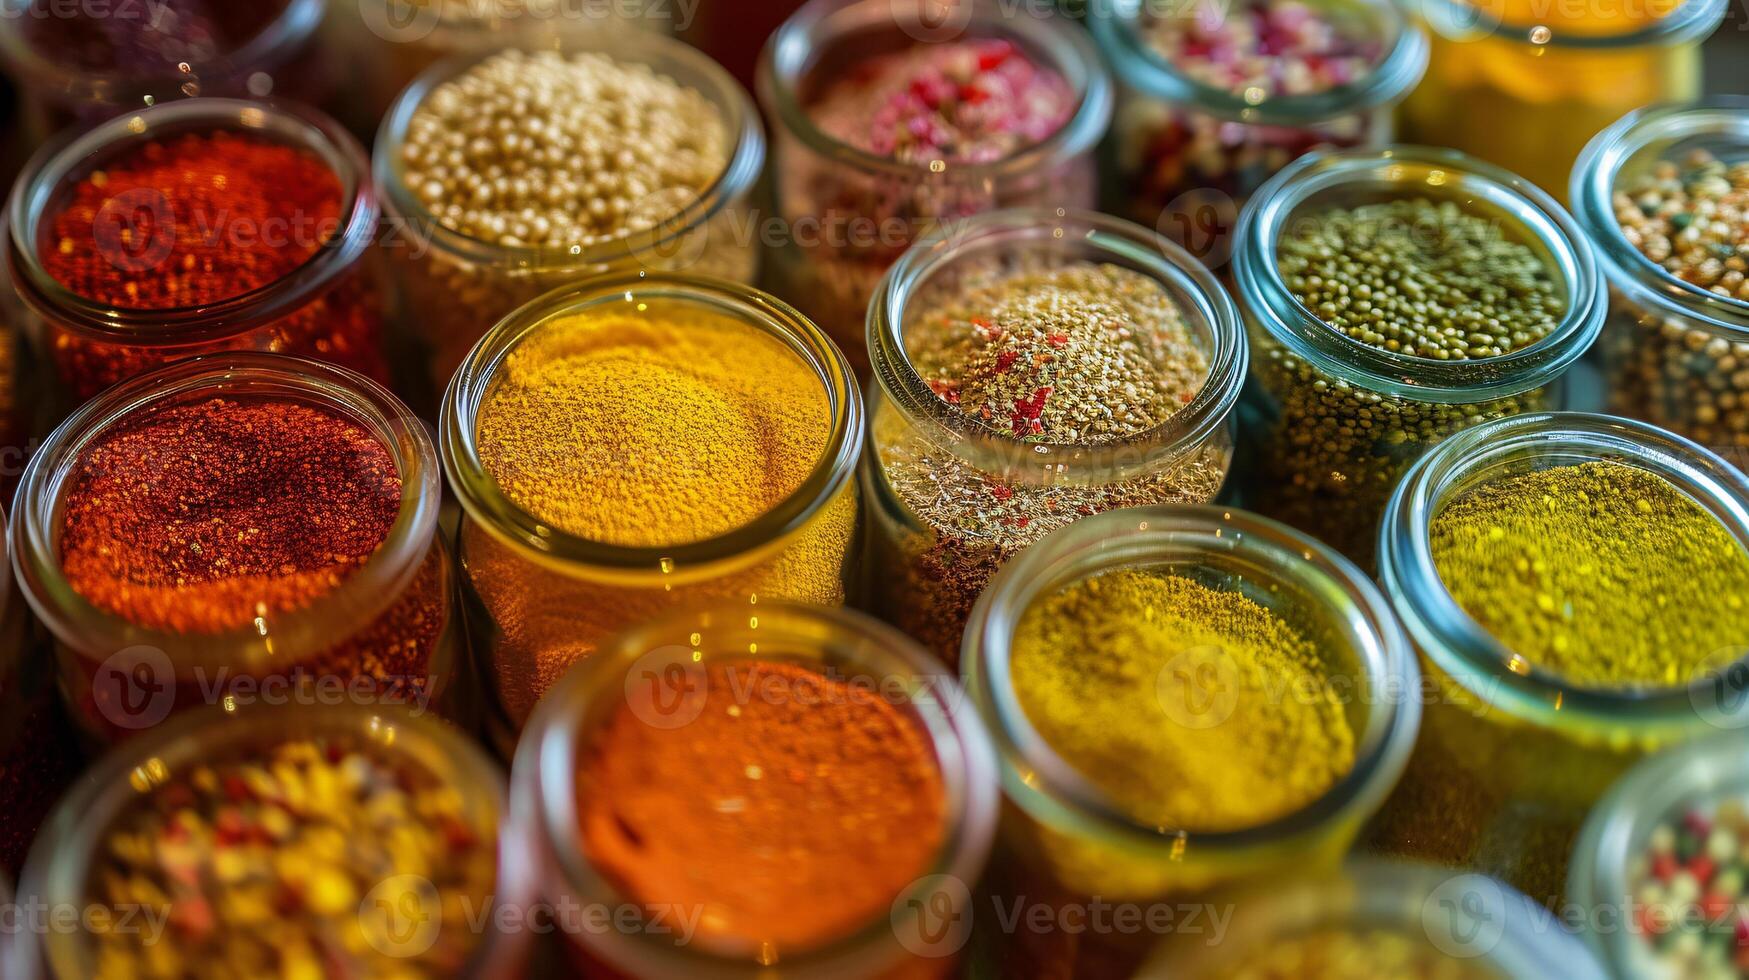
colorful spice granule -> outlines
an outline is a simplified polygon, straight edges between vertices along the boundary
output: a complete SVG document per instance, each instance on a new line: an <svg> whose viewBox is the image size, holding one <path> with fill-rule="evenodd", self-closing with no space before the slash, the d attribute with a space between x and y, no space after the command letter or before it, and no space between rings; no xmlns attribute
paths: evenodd
<svg viewBox="0 0 1749 980"><path fill-rule="evenodd" d="M97 978L204 976L228 980L266 976L444 977L460 975L486 935L468 917L489 914L496 884L498 826L470 800L479 787L454 785L432 771L355 738L294 739L243 752L214 745L226 758L163 772L144 765L132 774L134 794L103 834L86 883L88 901L114 910L132 905L169 912L161 938L144 929L103 928L91 931Z"/></svg>
<svg viewBox="0 0 1749 980"><path fill-rule="evenodd" d="M1151 48L1167 64L1190 79L1222 91L1260 99L1322 92L1355 82L1366 75L1380 59L1383 47L1376 28L1363 17L1340 17L1335 10L1297 0L1245 0L1241 3L1199 2L1164 15L1147 17L1139 28Z"/></svg>
<svg viewBox="0 0 1749 980"><path fill-rule="evenodd" d="M1633 901L1633 929L1650 948L1660 976L1681 980L1749 977L1749 841L1749 800L1732 796L1713 804L1691 805L1657 825L1629 863L1628 881Z"/></svg>
<svg viewBox="0 0 1749 980"><path fill-rule="evenodd" d="M1223 974L1224 980L1361 980L1387 977L1396 980L1497 980L1501 975L1482 961L1445 955L1422 936L1379 928L1363 929L1324 929L1278 939L1248 954Z"/></svg>
<svg viewBox="0 0 1749 980"><path fill-rule="evenodd" d="M1064 78L1052 68L1038 64L1009 40L994 39L935 44L919 43L903 50L859 60L825 85L807 109L819 129L846 144L872 154L909 163L951 162L984 163L1000 160L1050 137L1063 127L1077 107L1077 97Z"/></svg>
<svg viewBox="0 0 1749 980"><path fill-rule="evenodd" d="M652 727L623 704L587 746L576 782L584 853L632 901L701 910L703 940L746 956L816 947L874 922L885 922L894 899L916 879L928 873L945 836L946 796L930 745L919 728L876 691L785 662L750 659L706 662L700 714L682 727Z"/></svg>

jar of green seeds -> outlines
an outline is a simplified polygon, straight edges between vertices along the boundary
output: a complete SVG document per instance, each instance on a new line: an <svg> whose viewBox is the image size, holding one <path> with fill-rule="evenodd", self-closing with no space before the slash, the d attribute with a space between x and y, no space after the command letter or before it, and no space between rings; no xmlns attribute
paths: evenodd
<svg viewBox="0 0 1749 980"><path fill-rule="evenodd" d="M1605 310L1603 287L1592 253L1572 219L1553 199L1521 178L1451 150L1399 147L1309 154L1284 169L1260 189L1242 212L1235 262L1235 290L1251 337L1253 390L1241 417L1254 464L1247 505L1321 538L1364 565L1370 565L1379 516L1399 475L1429 447L1454 431L1489 419L1560 406L1560 378L1597 337Z"/></svg>

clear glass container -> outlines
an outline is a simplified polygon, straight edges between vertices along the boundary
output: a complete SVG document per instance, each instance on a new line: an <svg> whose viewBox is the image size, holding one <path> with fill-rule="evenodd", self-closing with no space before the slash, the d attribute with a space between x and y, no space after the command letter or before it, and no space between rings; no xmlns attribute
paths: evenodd
<svg viewBox="0 0 1749 980"><path fill-rule="evenodd" d="M1256 396L1248 401L1242 430L1254 444L1259 474L1245 505L1313 534L1368 568L1372 562L1379 516L1404 469L1432 445L1458 429L1492 418L1562 406L1559 379L1596 339L1605 316L1606 293L1589 246L1573 221L1554 200L1522 179L1456 152L1420 147L1308 154L1283 170L1253 197L1243 212L1235 261L1236 296L1250 330ZM1390 352L1356 340L1324 324L1292 294L1278 267L1278 241L1325 210L1407 198L1454 203L1495 223L1503 237L1524 243L1541 257L1557 281L1565 314L1545 338L1527 347L1498 357L1444 361Z"/></svg>
<svg viewBox="0 0 1749 980"><path fill-rule="evenodd" d="M1528 0L1420 0L1413 8L1429 33L1431 47L1427 75L1401 105L1399 123L1405 140L1451 147L1522 175L1552 195L1566 194L1571 166L1586 142L1625 113L1650 103L1694 99L1703 85L1701 42L1722 23L1727 0L1651 0L1641 3L1553 7ZM1584 11L1582 19L1563 24L1547 19L1566 10ZM1647 16L1665 10L1665 16L1628 20L1633 11Z"/></svg>
<svg viewBox="0 0 1749 980"><path fill-rule="evenodd" d="M1105 215L1059 210L1008 210L986 214L924 238L894 266L876 294L868 315L868 346L874 357L874 378L868 385L870 437L864 478L871 522L871 607L950 663L955 661L972 604L996 570L1013 555L1061 524L1100 510L1144 504L1212 501L1225 481L1234 448L1229 420L1245 374L1247 349L1233 303L1211 274L1183 249L1145 229ZM1019 440L995 434L938 396L910 362L911 327L952 296L965 276L1018 268L1051 268L1077 262L1114 264L1159 282L1211 364L1197 396L1160 425L1129 440L1096 446ZM991 484L1038 502L1038 515L984 541L961 536L944 520L932 521L917 512L924 494L987 493ZM1063 496L1062 509L1050 509L1052 495Z"/></svg>
<svg viewBox="0 0 1749 980"><path fill-rule="evenodd" d="M1575 217L1590 237L1612 290L1610 314L1601 343L1613 412L1649 421L1701 443L1749 470L1749 301L1713 293L1674 277L1637 250L1623 234L1613 201L1618 189L1639 178L1661 161L1679 162L1690 151L1705 150L1730 165L1749 157L1749 98L1719 97L1695 104L1652 107L1630 113L1595 137L1573 168L1571 196Z"/></svg>
<svg viewBox="0 0 1749 980"><path fill-rule="evenodd" d="M865 348L864 321L870 301L889 266L914 242L939 228L955 227L972 215L1009 207L1092 208L1097 200L1097 169L1093 151L1111 121L1111 82L1095 47L1082 29L1060 16L1016 16L995 0L964 0L941 12L912 0L810 0L771 37L761 57L756 82L761 105L773 124L773 187L782 236L766 250L774 289L823 326L865 376L874 352ZM1003 39L1064 78L1079 100L1073 114L1053 135L1006 157L985 164L936 160L925 165L879 156L840 141L818 127L810 113L810 101L842 72L868 58L923 43Z"/></svg>
<svg viewBox="0 0 1749 980"><path fill-rule="evenodd" d="M1249 513L1203 505L1174 505L1113 511L1083 519L1028 549L1004 568L978 602L965 634L962 674L969 694L995 739L1007 805L997 864L1011 876L994 887L998 895L1049 896L1069 905L1095 898L1109 902L1145 903L1196 897L1215 887L1336 864L1398 779L1415 740L1420 717L1419 675L1407 640L1379 591L1349 562L1302 534ZM1077 582L1117 569L1152 570L1188 578L1213 588L1236 591L1266 608L1321 650L1326 673L1355 734L1353 769L1304 807L1262 825L1224 832L1197 832L1143 825L1129 817L1048 744L1026 715L1011 673L1012 641L1021 619L1034 602ZM1006 939L1058 975L1125 975L1113 971L1133 969L1152 937L1144 933L1081 936L1022 932Z"/></svg>
<svg viewBox="0 0 1749 980"><path fill-rule="evenodd" d="M108 121L40 150L12 189L4 238L7 272L27 311L26 327L69 408L119 381L188 356L222 351L261 350L320 358L386 382L388 370L382 345L388 301L386 274L375 245L379 212L364 150L331 119L307 108L204 97L162 105ZM47 271L41 257L54 246L53 224L79 183L120 155L181 133L233 132L306 150L330 166L341 186L338 219L333 228L321 227L313 215L311 228L204 227L205 221L225 222L224 215L197 214L190 222L195 233L260 236L319 234L325 236L310 258L284 278L218 302L181 308L118 308L70 292ZM131 274L143 273L168 260L174 239L155 237L139 246L124 244L112 260ZM131 225L146 214L161 220L168 202L149 192L114 196L118 225Z"/></svg>
<svg viewBox="0 0 1749 980"><path fill-rule="evenodd" d="M1726 730L1650 757L1633 768L1594 807L1585 822L1573 851L1565 895L1570 906L1591 912L1583 936L1591 946L1621 977L1660 977L1677 975L1654 955L1650 937L1643 932L1638 915L1643 906L1631 880L1635 859L1647 852L1654 828L1680 817L1688 809L1749 797L1749 758L1742 728L1749 723L1748 715ZM1730 692L1740 698L1748 687L1740 671Z"/></svg>
<svg viewBox="0 0 1749 980"><path fill-rule="evenodd" d="M564 38L557 50L567 54L599 52L615 60L645 66L704 96L717 110L730 147L727 165L712 185L677 214L666 216L650 229L591 245L511 247L454 231L442 225L406 185L403 152L412 118L433 90L505 49L544 50L537 42L514 39L487 51L473 51L434 65L403 91L382 121L372 162L395 246L390 249L414 334L426 346L435 387L441 391L473 346L500 318L549 290L589 277L642 270L683 272L753 283L759 270L758 242L749 198L764 165L765 139L759 118L746 91L718 65L692 47L669 37L645 32L590 32Z"/></svg>
<svg viewBox="0 0 1749 980"><path fill-rule="evenodd" d="M1580 942L1538 902L1489 877L1411 863L1354 861L1338 871L1232 895L1233 916L1224 938L1212 944L1203 936L1186 936L1165 943L1138 977L1196 980L1230 977L1243 966L1251 967L1284 944L1331 933L1368 937L1379 934L1399 936L1424 956L1430 972L1411 976L1507 980L1541 980L1556 976L1576 980L1604 980L1608 975ZM1335 970L1340 961L1327 962L1322 978L1365 975ZM1244 974L1249 977L1282 975L1266 972Z"/></svg>
<svg viewBox="0 0 1749 980"><path fill-rule="evenodd" d="M726 978L930 977L951 975L973 914L971 892L983 874L997 823L998 801L994 756L987 736L949 670L903 634L858 613L784 602L759 602L752 618L745 603L730 601L681 608L605 641L595 654L567 672L536 712L517 747L511 790L537 865L545 869L544 896L549 902L615 907L626 900L592 863L579 832L576 772L590 737L622 707L669 726L682 719L692 682L706 664L746 660L751 654L815 671L882 698L920 732L941 777L944 795L942 843L929 868L876 919L825 945L794 952L766 950L741 958L696 940L688 945L638 929L591 932L575 936L587 975ZM665 673L656 695L675 694L674 707L633 700L634 679L654 669Z"/></svg>
<svg viewBox="0 0 1749 980"><path fill-rule="evenodd" d="M82 128L111 117L189 96L252 98L277 97L324 105L334 93L335 67L321 31L329 0L213 0L203 4L65 3L54 0L0 0L0 20L9 26L0 32L0 63L22 89L21 122L32 145L70 126ZM190 15L227 35L212 39L209 59L178 61L165 50L154 51L147 30L156 28L181 41L206 27L175 19ZM91 43L98 37L111 49L94 65L95 52L83 57L65 47ZM73 33L59 42L45 33L57 25ZM84 20L87 30L79 32L71 24Z"/></svg>
<svg viewBox="0 0 1749 980"><path fill-rule="evenodd" d="M608 636L682 603L731 598L750 604L777 598L840 606L854 583L859 555L858 489L853 478L863 436L863 409L847 361L816 326L783 302L758 290L721 280L641 273L593 280L548 294L501 321L471 353L446 393L439 425L445 472L463 510L458 543L475 651L498 708L487 719L501 745L513 743L537 700L570 664L593 654ZM705 312L747 326L780 341L817 376L832 416L823 451L812 472L790 496L745 526L705 540L664 547L635 547L593 541L550 526L508 497L482 463L477 437L479 415L511 352L553 318L623 303Z"/></svg>
<svg viewBox="0 0 1749 980"><path fill-rule="evenodd" d="M1381 147L1393 141L1393 107L1419 82L1427 60L1427 38L1391 0L1317 0L1310 9L1379 43L1380 58L1365 75L1343 86L1304 94L1237 93L1210 86L1168 63L1143 36L1142 20L1155 8L1143 0L1122 0L1095 8L1089 22L1118 79L1118 106L1112 139L1124 213L1133 220L1162 231L1217 268L1229 259L1240 206L1275 172L1308 151L1326 148Z"/></svg>
<svg viewBox="0 0 1749 980"><path fill-rule="evenodd" d="M1710 668L1681 687L1617 690L1578 686L1522 660L1465 614L1443 585L1431 554L1430 525L1442 508L1465 490L1499 478L1538 469L1602 460L1628 465L1662 477L1706 510L1749 549L1749 477L1692 443L1641 422L1585 413L1540 413L1496 420L1455 435L1428 454L1404 477L1385 514L1379 548L1379 579L1418 649L1429 684L1421 738L1411 765L1375 827L1371 847L1495 874L1542 902L1559 902L1571 846L1585 814L1622 772L1645 753L1730 725L1749 724L1749 702L1721 694Z"/></svg>
<svg viewBox="0 0 1749 980"><path fill-rule="evenodd" d="M174 712L220 701L241 715L276 701L406 703L464 718L467 714L466 645L455 609L453 560L436 532L440 487L436 452L422 423L386 389L352 372L319 362L257 352L194 358L126 382L89 401L57 428L30 461L21 482L11 540L14 569L25 597L53 637L63 694L80 729L100 741L116 741L155 726ZM336 412L363 425L390 452L401 481L401 498L394 524L370 558L305 607L283 612L261 612L250 625L224 632L200 633L146 628L99 607L73 589L62 567L63 516L68 492L85 454L100 438L138 412L215 399L269 398L293 401ZM402 629L411 623L432 636L424 653L406 651Z"/></svg>
<svg viewBox="0 0 1749 980"><path fill-rule="evenodd" d="M102 956L102 943L85 927L66 929L65 910L108 912L119 931L127 921L146 931L148 916L159 916L163 943L178 943L179 921L198 921L197 897L175 896L123 919L129 908L94 901L89 890L111 843L106 837L143 795L204 765L246 765L279 746L314 738L338 744L454 797L460 823L471 833L494 838L498 857L493 893L486 896L440 896L430 879L409 886L393 874L359 899L359 919L363 936L377 955L359 955L339 936L323 948L327 970L354 976L388 975L425 966L419 959L450 930L472 930L475 916L482 924L464 969L448 975L479 979L520 976L531 934L530 928L500 929L494 923L520 923L532 900L534 876L512 822L503 771L460 731L437 719L394 706L280 704L255 712L207 708L184 715L103 757L62 801L33 848L20 891L41 904L21 910L19 917L30 925L21 962L59 980L120 975ZM269 915L281 917L297 913L277 907Z"/></svg>

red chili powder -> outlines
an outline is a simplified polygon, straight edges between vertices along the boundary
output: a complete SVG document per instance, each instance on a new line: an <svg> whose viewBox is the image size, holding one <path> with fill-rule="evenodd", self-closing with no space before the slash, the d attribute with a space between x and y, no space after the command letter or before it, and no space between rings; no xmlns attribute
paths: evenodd
<svg viewBox="0 0 1749 980"><path fill-rule="evenodd" d="M912 881L928 872L944 835L944 788L923 734L879 694L793 665L758 659L706 665L700 716L680 727L656 728L623 705L588 748L578 779L582 843L591 861L633 902L671 906L688 915L700 910L699 935L740 947L773 944L779 951L821 945L888 914L890 903ZM662 703L655 689L641 703Z"/></svg>
<svg viewBox="0 0 1749 980"><path fill-rule="evenodd" d="M101 433L75 466L66 495L60 547L63 570L72 588L97 607L146 628L196 633L216 632L243 627L260 614L300 609L336 587L377 550L393 524L401 502L401 481L391 452L365 426L332 410L289 400L213 398L148 410Z"/></svg>

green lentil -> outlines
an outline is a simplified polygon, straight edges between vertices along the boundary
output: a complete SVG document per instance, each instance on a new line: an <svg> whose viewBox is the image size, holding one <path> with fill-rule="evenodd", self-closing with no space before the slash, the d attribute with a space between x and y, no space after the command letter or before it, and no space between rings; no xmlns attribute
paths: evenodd
<svg viewBox="0 0 1749 980"><path fill-rule="evenodd" d="M1505 477L1465 491L1441 511L1430 526L1431 552L1446 588L1468 614L1511 650L1532 664L1581 685L1608 688L1678 686L1716 663L1720 654L1749 645L1749 553L1718 520L1661 476L1622 463L1590 462Z"/></svg>

